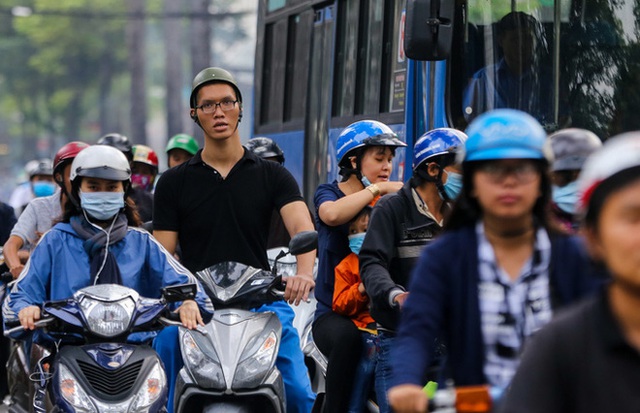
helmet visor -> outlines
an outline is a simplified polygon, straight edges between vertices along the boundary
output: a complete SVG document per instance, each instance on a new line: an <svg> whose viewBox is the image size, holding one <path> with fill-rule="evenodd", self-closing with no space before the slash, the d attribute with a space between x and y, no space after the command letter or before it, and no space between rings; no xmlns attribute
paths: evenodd
<svg viewBox="0 0 640 413"><path fill-rule="evenodd" d="M105 166L95 168L81 169L77 171L77 176L84 177L98 178L103 179L117 181L124 181L130 179L131 173L129 170L124 171Z"/></svg>

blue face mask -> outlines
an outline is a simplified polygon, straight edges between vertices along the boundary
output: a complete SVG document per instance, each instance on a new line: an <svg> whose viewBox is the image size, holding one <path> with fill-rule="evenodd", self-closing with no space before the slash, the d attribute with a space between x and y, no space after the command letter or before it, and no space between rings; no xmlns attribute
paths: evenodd
<svg viewBox="0 0 640 413"><path fill-rule="evenodd" d="M56 185L51 182L47 182L41 181L39 182L35 182L32 184L33 190L35 197L43 197L53 195L55 191Z"/></svg>
<svg viewBox="0 0 640 413"><path fill-rule="evenodd" d="M447 174L447 181L443 184L445 193L450 200L454 200L458 197L461 192L463 184L462 181L462 175L451 171L445 171Z"/></svg>
<svg viewBox="0 0 640 413"><path fill-rule="evenodd" d="M576 209L576 205L578 201L578 181L574 181L562 187L554 186L552 188L552 198L554 203L563 211L570 214L575 214Z"/></svg>
<svg viewBox="0 0 640 413"><path fill-rule="evenodd" d="M352 252L356 254L359 254L362 245L366 234L365 232L361 232L363 233L352 234L354 235L349 235L349 246Z"/></svg>
<svg viewBox="0 0 640 413"><path fill-rule="evenodd" d="M80 191L81 207L93 218L104 221L113 217L124 207L124 192L87 192L87 193Z"/></svg>
<svg viewBox="0 0 640 413"><path fill-rule="evenodd" d="M371 185L371 181L365 176L363 176L361 180L361 181L365 187L369 187L367 186Z"/></svg>

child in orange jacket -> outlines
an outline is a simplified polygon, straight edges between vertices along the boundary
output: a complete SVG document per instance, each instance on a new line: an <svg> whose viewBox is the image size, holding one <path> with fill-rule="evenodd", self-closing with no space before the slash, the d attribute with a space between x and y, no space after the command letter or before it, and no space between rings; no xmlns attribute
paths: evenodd
<svg viewBox="0 0 640 413"><path fill-rule="evenodd" d="M376 346L377 336L375 322L369 312L369 300L359 274L359 261L358 256L368 225L371 207L367 206L351 221L349 228L349 244L352 252L335 267L335 283L332 307L333 311L350 318L362 333L363 343L363 353L354 382L353 390L348 413L359 413L364 411L369 394L372 388L372 381L374 377L377 350Z"/></svg>

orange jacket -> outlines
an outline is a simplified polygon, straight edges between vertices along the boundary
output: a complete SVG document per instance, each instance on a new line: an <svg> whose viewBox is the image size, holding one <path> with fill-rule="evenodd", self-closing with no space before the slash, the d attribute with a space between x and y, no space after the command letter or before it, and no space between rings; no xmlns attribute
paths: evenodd
<svg viewBox="0 0 640 413"><path fill-rule="evenodd" d="M362 294L357 290L361 280L359 273L359 262L358 257L355 253L351 253L335 267L335 283L332 307L333 311L348 317L355 323L358 328L364 329L374 321L369 312L368 304L369 300L368 296Z"/></svg>

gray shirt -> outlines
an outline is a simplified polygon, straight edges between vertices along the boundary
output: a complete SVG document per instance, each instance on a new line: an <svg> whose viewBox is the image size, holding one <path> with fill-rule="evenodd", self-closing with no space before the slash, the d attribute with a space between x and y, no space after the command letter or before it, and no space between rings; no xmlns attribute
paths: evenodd
<svg viewBox="0 0 640 413"><path fill-rule="evenodd" d="M60 217L62 213L60 202L61 191L58 189L53 195L45 197L36 198L29 202L23 213L19 217L10 234L20 237L24 242L26 247L27 244L34 245L38 240L40 235L51 228L54 220Z"/></svg>

